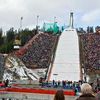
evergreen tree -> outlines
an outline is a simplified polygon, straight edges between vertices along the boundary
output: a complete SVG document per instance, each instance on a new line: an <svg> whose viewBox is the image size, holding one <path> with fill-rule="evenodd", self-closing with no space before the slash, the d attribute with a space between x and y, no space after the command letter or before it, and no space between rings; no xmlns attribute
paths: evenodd
<svg viewBox="0 0 100 100"><path fill-rule="evenodd" d="M4 41L4 39L2 35L3 35L3 32L1 27L0 30L0 46L3 45Z"/></svg>
<svg viewBox="0 0 100 100"><path fill-rule="evenodd" d="M1 38L3 33L2 28L0 28L0 38Z"/></svg>
<svg viewBox="0 0 100 100"><path fill-rule="evenodd" d="M23 45L29 41L33 36L33 35L32 31L27 28L27 29L21 31L20 34L21 41L22 45Z"/></svg>
<svg viewBox="0 0 100 100"><path fill-rule="evenodd" d="M15 41L14 40L14 28L9 28L11 29L7 31L7 42Z"/></svg>

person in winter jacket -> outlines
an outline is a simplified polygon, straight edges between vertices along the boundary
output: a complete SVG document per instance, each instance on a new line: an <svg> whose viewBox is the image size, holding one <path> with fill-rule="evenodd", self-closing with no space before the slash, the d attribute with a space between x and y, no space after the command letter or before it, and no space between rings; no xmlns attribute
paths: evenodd
<svg viewBox="0 0 100 100"><path fill-rule="evenodd" d="M81 92L82 94L75 100L96 100L95 96L93 94L92 87L87 83L83 83L81 87Z"/></svg>

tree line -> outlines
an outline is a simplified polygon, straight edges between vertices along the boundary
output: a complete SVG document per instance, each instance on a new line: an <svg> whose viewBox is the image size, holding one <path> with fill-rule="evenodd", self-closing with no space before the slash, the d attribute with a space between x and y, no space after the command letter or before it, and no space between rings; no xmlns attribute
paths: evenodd
<svg viewBox="0 0 100 100"><path fill-rule="evenodd" d="M0 53L8 53L12 52L14 48L12 47L14 47L14 43L15 39L17 39L21 41L21 46L22 46L26 43L34 36L37 34L37 30L36 29L30 30L27 28L23 30L17 31L16 29L15 31L13 27L11 28L4 34L2 30L2 28L0 28Z"/></svg>

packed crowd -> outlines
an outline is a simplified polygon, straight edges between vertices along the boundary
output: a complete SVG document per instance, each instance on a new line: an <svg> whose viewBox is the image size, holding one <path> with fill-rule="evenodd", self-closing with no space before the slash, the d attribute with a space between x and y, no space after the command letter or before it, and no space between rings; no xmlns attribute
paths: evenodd
<svg viewBox="0 0 100 100"><path fill-rule="evenodd" d="M83 58L84 64L84 65L86 68L93 69L98 69L96 70L100 69L100 34L93 33L91 34L82 34L80 37L80 38L82 45L82 49L81 49L83 53L82 54L84 55L82 55L84 59Z"/></svg>
<svg viewBox="0 0 100 100"><path fill-rule="evenodd" d="M24 63L27 67L32 68L47 68L49 65L51 56L53 52L54 46L54 44L56 40L56 36L51 35L53 34L43 33L39 33L41 34L38 34L34 37L23 47L18 51L17 50L16 54Z"/></svg>

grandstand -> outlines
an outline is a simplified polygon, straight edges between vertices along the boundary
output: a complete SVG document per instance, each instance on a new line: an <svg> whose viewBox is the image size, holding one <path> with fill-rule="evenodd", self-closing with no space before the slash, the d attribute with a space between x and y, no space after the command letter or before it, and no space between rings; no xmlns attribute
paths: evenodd
<svg viewBox="0 0 100 100"><path fill-rule="evenodd" d="M49 64L50 64L51 58L53 52L54 44L56 40L56 36L51 35L53 34L44 33L40 33L38 34L34 37L24 46L19 50L15 52L16 56L20 58L24 63L27 67L28 68L36 69L37 68L48 68Z"/></svg>
<svg viewBox="0 0 100 100"><path fill-rule="evenodd" d="M59 36L57 34L57 36L53 34L49 33L44 33L40 32L34 36L23 46L17 50L15 52L15 49L12 53L8 54L8 55L5 59L4 65L5 68L3 77L4 79L8 78L10 80L16 79L25 80L30 79L35 80L40 78L38 77L46 77L46 74L50 64L52 60L52 55L55 53L53 53L55 48L55 44Z"/></svg>
<svg viewBox="0 0 100 100"><path fill-rule="evenodd" d="M95 78L100 77L100 34L94 33L86 33L88 34L83 34L79 35L79 39L80 49L80 62L81 66L84 70L86 75L88 76L86 77L90 76L88 77L92 79L97 79Z"/></svg>

